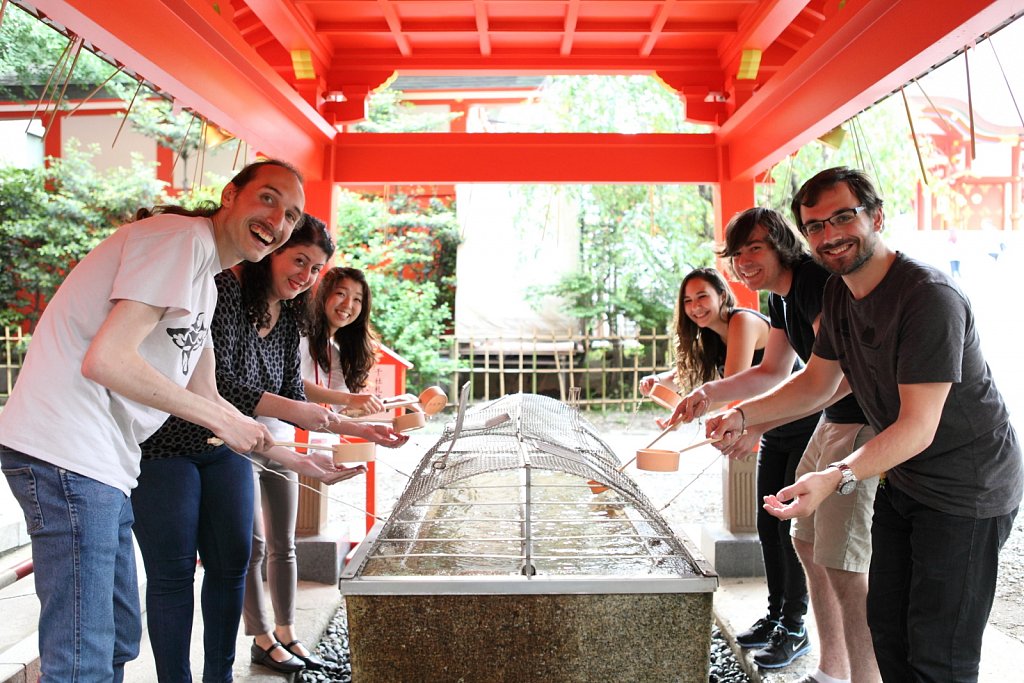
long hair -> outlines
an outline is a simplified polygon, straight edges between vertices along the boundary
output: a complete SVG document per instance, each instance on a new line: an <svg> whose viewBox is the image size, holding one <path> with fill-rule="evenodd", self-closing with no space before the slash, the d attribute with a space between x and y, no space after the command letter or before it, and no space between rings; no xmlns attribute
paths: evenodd
<svg viewBox="0 0 1024 683"><path fill-rule="evenodd" d="M322 277L316 291L309 329L309 352L315 364L325 372L331 372L329 342L333 339L339 351L341 372L350 391L359 392L366 386L370 370L374 363L379 340L376 332L370 322L372 303L371 290L362 271L354 268L336 267L327 271ZM346 278L358 283L362 288L363 298L361 312L355 320L337 330L331 338L326 313L326 303L341 282Z"/></svg>
<svg viewBox="0 0 1024 683"><path fill-rule="evenodd" d="M797 231L781 213L770 208L753 207L735 215L725 228L725 245L716 253L719 257L731 260L747 243L758 225L766 230L766 242L776 251L783 266L791 269L810 253L807 247Z"/></svg>
<svg viewBox="0 0 1024 683"><path fill-rule="evenodd" d="M719 294L721 301L718 315L721 320L728 322L736 306L736 300L730 287L720 273L713 268L699 268L691 271L685 276L679 288L674 321L677 383L685 390L690 390L706 382L716 379L718 372L718 360L723 354L726 347L725 343L717 333L709 329L701 328L685 314L684 306L685 290L690 281L697 279L705 281Z"/></svg>
<svg viewBox="0 0 1024 683"><path fill-rule="evenodd" d="M861 205L865 207L870 215L874 215L877 210L882 207L883 202L868 175L862 171L843 166L839 166L821 171L803 184L791 201L791 209L798 227L801 223L800 206L812 207L816 205L822 192L830 189L841 182L846 183Z"/></svg>
<svg viewBox="0 0 1024 683"><path fill-rule="evenodd" d="M176 205L160 205L150 208L139 208L134 219L139 220L161 213L195 217L211 217L221 209L220 205L207 201L192 209ZM253 180L258 170L264 166L274 166L286 169L295 175L301 185L304 181L302 174L293 166L285 161L274 159L262 159L251 163L242 168L229 182L240 190Z"/></svg>
<svg viewBox="0 0 1024 683"><path fill-rule="evenodd" d="M334 244L324 222L313 216L305 213L293 232L289 240L268 256L257 262L243 261L240 265L241 297L242 308L248 320L259 329L269 327L271 318L268 299L272 286L272 260L278 257L283 251L296 246L316 246L323 250L329 261L334 252ZM291 311L301 332L309 329L309 305L310 291L306 290L292 299L280 301L282 310L287 309Z"/></svg>

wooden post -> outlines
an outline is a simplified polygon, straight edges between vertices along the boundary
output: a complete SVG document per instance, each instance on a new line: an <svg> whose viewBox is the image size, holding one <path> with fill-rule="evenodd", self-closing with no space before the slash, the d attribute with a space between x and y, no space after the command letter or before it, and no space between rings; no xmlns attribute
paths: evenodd
<svg viewBox="0 0 1024 683"><path fill-rule="evenodd" d="M296 537L306 537L319 535L325 528L327 523L327 500L306 488L300 486L298 498L298 508L296 522ZM326 485L312 478L300 475L299 482L322 493L326 491ZM296 429L295 440L302 443L309 443L309 434L306 430Z"/></svg>

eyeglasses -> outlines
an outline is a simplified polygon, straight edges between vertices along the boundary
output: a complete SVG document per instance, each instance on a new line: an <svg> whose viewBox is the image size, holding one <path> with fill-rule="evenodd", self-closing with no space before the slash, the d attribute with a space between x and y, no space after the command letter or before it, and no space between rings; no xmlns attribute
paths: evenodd
<svg viewBox="0 0 1024 683"><path fill-rule="evenodd" d="M830 223L836 227L841 227L853 222L858 214L866 210L866 206L859 206L843 210L836 213L827 219L807 222L800 226L800 231L806 236L814 235L824 230L826 223Z"/></svg>

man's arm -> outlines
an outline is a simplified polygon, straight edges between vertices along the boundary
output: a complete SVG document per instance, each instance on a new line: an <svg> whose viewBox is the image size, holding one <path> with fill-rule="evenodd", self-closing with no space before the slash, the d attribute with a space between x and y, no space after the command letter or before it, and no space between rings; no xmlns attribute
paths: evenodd
<svg viewBox="0 0 1024 683"><path fill-rule="evenodd" d="M908 460L927 448L934 439L951 383L899 384L900 411L896 421L863 446L841 461L849 466L858 480L880 474ZM764 503L765 510L777 517L784 519L807 515L814 511L822 501L834 492L841 479L841 474L835 467L819 472L808 473L792 485L783 489L775 496L768 496Z"/></svg>
<svg viewBox="0 0 1024 683"><path fill-rule="evenodd" d="M819 412L823 410L849 395L851 391L845 375L834 394L823 403L807 407L799 414L763 423L755 424L748 421L745 426L745 436L738 437L730 446L725 446L720 442L715 446L725 455L733 459L745 459L751 454L757 451L763 434L770 430Z"/></svg>
<svg viewBox="0 0 1024 683"><path fill-rule="evenodd" d="M82 375L129 399L182 418L208 428L235 450L245 452L264 447L269 434L263 426L228 409L208 397L179 386L158 371L140 355L138 349L147 335L153 331L163 315L164 309L135 301L119 300L114 305L86 352L81 369ZM213 372L204 352L196 371ZM200 378L197 387L204 381Z"/></svg>
<svg viewBox="0 0 1024 683"><path fill-rule="evenodd" d="M779 384L790 375L796 358L796 354L782 330L777 328L771 328L761 363L729 377L704 384L692 391L684 397L673 413L672 421L688 422L704 414L712 405L747 398L764 392Z"/></svg>
<svg viewBox="0 0 1024 683"><path fill-rule="evenodd" d="M788 422L800 416L805 415L826 404L837 394L844 376L838 362L824 359L812 354L805 368L768 393L744 403L708 421L707 432L709 438L720 438L719 448L727 447L738 438L747 424L753 425L776 422Z"/></svg>

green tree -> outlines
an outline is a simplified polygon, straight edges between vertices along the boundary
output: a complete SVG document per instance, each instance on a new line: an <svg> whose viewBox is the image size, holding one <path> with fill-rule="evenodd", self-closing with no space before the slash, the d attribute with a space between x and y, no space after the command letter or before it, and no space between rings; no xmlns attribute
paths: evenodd
<svg viewBox="0 0 1024 683"><path fill-rule="evenodd" d="M457 224L453 208L436 201L427 207L420 207L400 196L390 206L381 198L342 191L338 205L338 230L339 260L346 265L364 270L371 290L373 305L372 320L384 343L415 365L409 376L411 384L421 386L437 383L450 368L441 358L442 336L451 322L454 291L454 257L458 242Z"/></svg>
<svg viewBox="0 0 1024 683"><path fill-rule="evenodd" d="M869 108L843 124L845 134L838 148L815 139L806 144L787 159L779 162L770 172L771 182L759 186L758 204L781 210L788 218L793 219L789 210L791 198L805 181L822 169L843 165L862 169L872 176L885 200L887 217L912 212L915 189L920 177L919 167L902 99L898 96L891 96ZM927 160L929 151L926 147L923 151Z"/></svg>
<svg viewBox="0 0 1024 683"><path fill-rule="evenodd" d="M176 167L184 169L182 187L189 187L188 173L191 168L190 160L203 145L202 134L202 121L185 110L174 113L172 103L162 98L143 98L144 88L127 114L128 121L141 134L174 151L178 157ZM126 100L127 107L130 100Z"/></svg>
<svg viewBox="0 0 1024 683"><path fill-rule="evenodd" d="M425 112L408 103L402 101L403 92L389 88L384 88L370 94L368 102L368 114L366 119L355 124L354 129L358 132L383 133L444 131L447 123L462 114L451 113Z"/></svg>
<svg viewBox="0 0 1024 683"><path fill-rule="evenodd" d="M139 207L161 202L162 183L156 180L153 166L135 158L131 168L116 168L101 172L95 170L91 159L99 152L97 147L84 151L69 143L62 159L51 159L49 168L20 169L0 167L0 223L3 227L3 237L0 241L0 302L0 324L15 325L26 322L33 328L44 306L73 266L119 225L130 220Z"/></svg>
<svg viewBox="0 0 1024 683"><path fill-rule="evenodd" d="M69 42L68 38L13 4L7 4L0 30L0 77L0 98L19 101L26 100L35 100L42 96L42 89ZM74 69L70 83L80 89L91 89L105 81L117 69L84 48ZM135 82L129 75L119 74L107 86L113 89L131 87Z"/></svg>
<svg viewBox="0 0 1024 683"><path fill-rule="evenodd" d="M557 194L576 207L579 230L578 268L552 286L533 288L530 298L537 303L551 294L564 298L568 310L588 333L617 335L628 331L623 326L665 329L671 319L679 280L688 270L713 263L713 213L711 188L694 185L569 185L555 189L536 186L522 188L523 206L546 206ZM654 78L638 76L567 76L546 79L541 89L540 112L533 120L539 132L677 133L706 131L707 127L687 123L679 96ZM516 218L522 225L540 220L536 212L526 208Z"/></svg>

